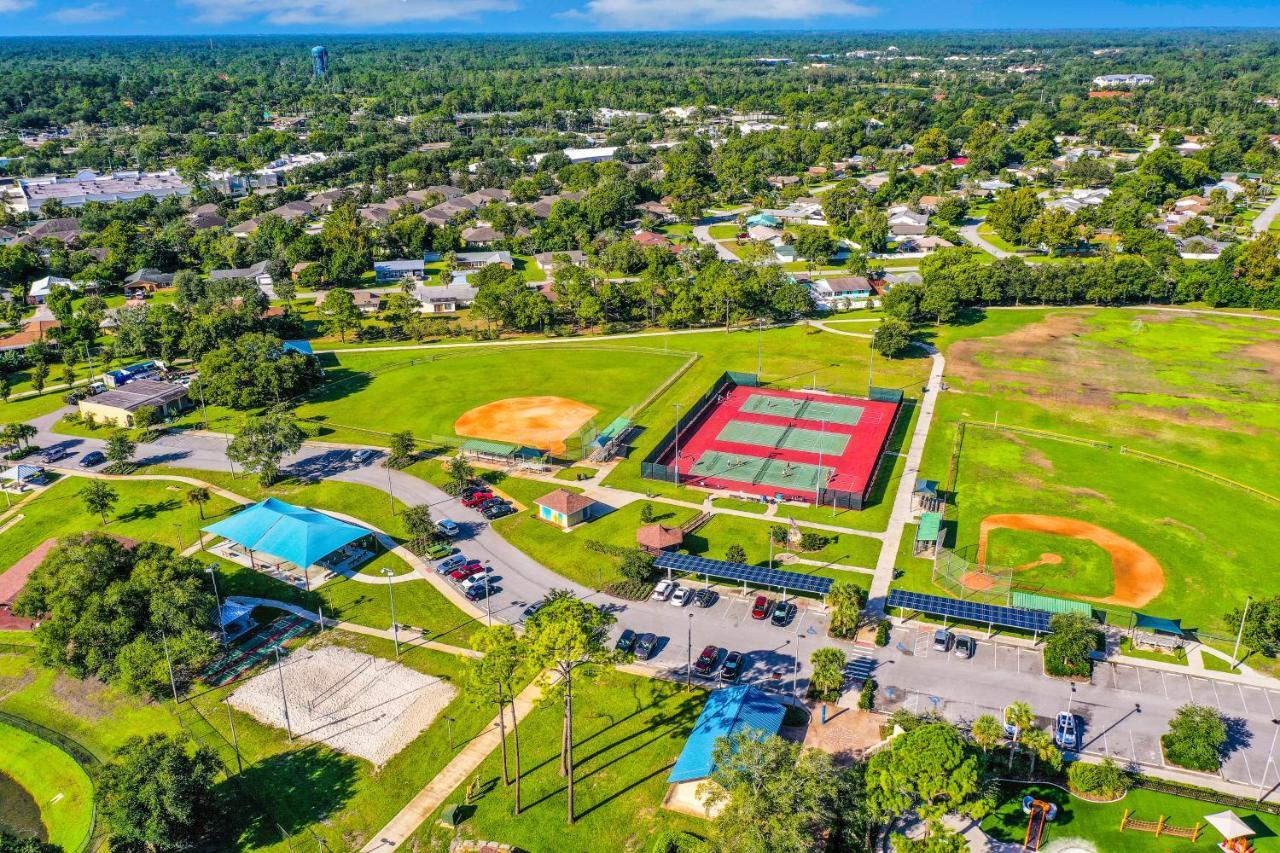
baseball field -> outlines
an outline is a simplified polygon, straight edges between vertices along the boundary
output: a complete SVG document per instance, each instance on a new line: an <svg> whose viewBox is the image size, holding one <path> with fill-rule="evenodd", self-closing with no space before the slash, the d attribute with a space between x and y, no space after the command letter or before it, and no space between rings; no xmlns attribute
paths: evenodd
<svg viewBox="0 0 1280 853"><path fill-rule="evenodd" d="M940 335L951 391L941 395L921 474L954 487L948 544L970 557L1011 569L1015 585L1047 594L1091 600L1123 620L1131 609L1182 620L1184 626L1222 635L1231 631L1223 616L1251 596L1280 595L1280 578L1263 570L1272 560L1270 544L1280 527L1280 502L1265 495L1280 495L1274 475L1280 466L1280 323L1222 315L1150 310L1038 309L1027 311L993 311L971 325L946 328ZM904 560L906 588L932 589L926 561ZM960 423L968 423L957 452L956 436Z"/></svg>

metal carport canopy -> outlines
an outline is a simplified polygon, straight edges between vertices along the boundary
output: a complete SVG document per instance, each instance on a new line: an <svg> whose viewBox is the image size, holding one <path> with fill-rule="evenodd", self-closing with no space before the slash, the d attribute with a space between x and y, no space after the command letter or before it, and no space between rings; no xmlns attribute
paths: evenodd
<svg viewBox="0 0 1280 853"><path fill-rule="evenodd" d="M673 553L663 553L656 560L657 567L669 571L684 572L762 586L827 596L834 581L830 578L706 558L692 555Z"/></svg>

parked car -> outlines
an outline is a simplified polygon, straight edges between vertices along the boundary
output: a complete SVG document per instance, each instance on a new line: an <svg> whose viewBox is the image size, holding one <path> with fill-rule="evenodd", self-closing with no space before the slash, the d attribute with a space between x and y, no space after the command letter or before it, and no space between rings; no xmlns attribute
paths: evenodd
<svg viewBox="0 0 1280 853"><path fill-rule="evenodd" d="M744 667L745 656L741 652L733 651L728 653L721 667L721 680L731 683L736 682L740 675Z"/></svg>
<svg viewBox="0 0 1280 853"><path fill-rule="evenodd" d="M367 448L362 448L354 452L352 458L357 464L364 464L377 457L377 451Z"/></svg>
<svg viewBox="0 0 1280 853"><path fill-rule="evenodd" d="M954 640L954 636L950 631L943 629L939 629L934 632L933 639L933 650L940 652L945 653L950 651Z"/></svg>
<svg viewBox="0 0 1280 853"><path fill-rule="evenodd" d="M469 559L461 554L456 554L443 559L436 567L436 572L440 574L446 574L466 564Z"/></svg>
<svg viewBox="0 0 1280 853"><path fill-rule="evenodd" d="M721 649L713 645L707 645L700 654L693 665L695 672L705 676L709 675L715 670Z"/></svg>
<svg viewBox="0 0 1280 853"><path fill-rule="evenodd" d="M435 543L426 548L425 555L428 559L442 559L456 552L457 548L441 543Z"/></svg>
<svg viewBox="0 0 1280 853"><path fill-rule="evenodd" d="M637 635L635 631L631 629L624 629L621 634L615 645L615 650L622 653L627 654L632 653L635 647L637 640Z"/></svg>
<svg viewBox="0 0 1280 853"><path fill-rule="evenodd" d="M693 599L693 590L688 587L678 587L669 602L672 606L682 607L688 604Z"/></svg>
<svg viewBox="0 0 1280 853"><path fill-rule="evenodd" d="M477 585L489 583L489 576L482 571L465 578L460 585L464 593Z"/></svg>
<svg viewBox="0 0 1280 853"><path fill-rule="evenodd" d="M483 564L478 560L473 560L469 561L461 567L450 572L450 577L456 582L460 582L474 575L478 574L484 570Z"/></svg>
<svg viewBox="0 0 1280 853"><path fill-rule="evenodd" d="M1078 745L1078 733L1075 715L1068 712L1064 711L1058 713L1056 720L1054 732L1054 740L1059 749L1076 749Z"/></svg>
<svg viewBox="0 0 1280 853"><path fill-rule="evenodd" d="M758 595L755 600L751 612L752 618L758 620L765 620L770 614L774 603L764 595Z"/></svg>
<svg viewBox="0 0 1280 853"><path fill-rule="evenodd" d="M638 660L648 660L653 656L659 641L657 636L652 633L645 633L640 635L636 643L634 653Z"/></svg>
<svg viewBox="0 0 1280 853"><path fill-rule="evenodd" d="M1018 727L1011 723L1009 717L1013 705L1006 705L1002 712L1002 720L1007 737L1015 737L1018 733Z"/></svg>
<svg viewBox="0 0 1280 853"><path fill-rule="evenodd" d="M91 451L83 456L77 463L79 467L86 468L94 467L101 464L106 461L106 455L99 451Z"/></svg>
<svg viewBox="0 0 1280 853"><path fill-rule="evenodd" d="M482 600L500 591L500 588L488 583L480 583L472 586L463 591L465 596L469 601L475 601Z"/></svg>
<svg viewBox="0 0 1280 853"><path fill-rule="evenodd" d="M956 657L967 659L972 657L976 649L976 641L971 637L963 635L956 638L954 653Z"/></svg>
<svg viewBox="0 0 1280 853"><path fill-rule="evenodd" d="M446 518L442 518L435 522L436 529L443 535L449 538L454 538L461 534L461 527L455 522Z"/></svg>
<svg viewBox="0 0 1280 853"><path fill-rule="evenodd" d="M108 391L107 386L102 382L92 382L87 388L90 397Z"/></svg>
<svg viewBox="0 0 1280 853"><path fill-rule="evenodd" d="M467 496L462 499L463 505L469 507L476 507L494 498L493 492L483 491L476 491Z"/></svg>
<svg viewBox="0 0 1280 853"><path fill-rule="evenodd" d="M672 597L678 586L676 582L667 579L663 579L658 582L651 595L652 600L665 601Z"/></svg>
<svg viewBox="0 0 1280 853"><path fill-rule="evenodd" d="M43 452L40 457L41 462L45 464L49 464L56 462L69 456L68 451L61 447L55 447Z"/></svg>
<svg viewBox="0 0 1280 853"><path fill-rule="evenodd" d="M481 511L484 518L491 521L517 512L510 504L504 502L496 505L488 506Z"/></svg>
<svg viewBox="0 0 1280 853"><path fill-rule="evenodd" d="M785 601L778 603L774 610L771 620L774 626L784 627L790 623L798 610L797 605L791 602Z"/></svg>
<svg viewBox="0 0 1280 853"><path fill-rule="evenodd" d="M473 485L468 485L461 490L459 494L459 498L464 501L468 499L475 494L481 492L492 492L487 486Z"/></svg>
<svg viewBox="0 0 1280 853"><path fill-rule="evenodd" d="M546 604L546 599L542 599L528 605L522 612L521 616L522 620L528 620L537 614Z"/></svg>
<svg viewBox="0 0 1280 853"><path fill-rule="evenodd" d="M718 593L708 588L700 588L695 592L693 600L694 604L702 608L707 608L712 606L718 599Z"/></svg>

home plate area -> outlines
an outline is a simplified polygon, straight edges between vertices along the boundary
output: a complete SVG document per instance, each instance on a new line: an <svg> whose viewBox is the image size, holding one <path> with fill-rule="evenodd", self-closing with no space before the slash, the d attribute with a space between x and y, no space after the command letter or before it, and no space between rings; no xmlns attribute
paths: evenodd
<svg viewBox="0 0 1280 853"><path fill-rule="evenodd" d="M455 687L447 681L414 671L397 663L339 647L332 646L311 650L297 650L283 660L282 670L289 722L296 737L369 760L378 767L384 764L422 732L458 693ZM238 688L229 698L231 705L280 730L286 727L279 672L274 665Z"/></svg>

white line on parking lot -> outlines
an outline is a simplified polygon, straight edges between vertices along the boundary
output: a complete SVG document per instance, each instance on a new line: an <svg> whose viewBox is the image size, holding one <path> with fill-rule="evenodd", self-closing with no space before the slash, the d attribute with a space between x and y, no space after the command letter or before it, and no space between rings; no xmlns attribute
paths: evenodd
<svg viewBox="0 0 1280 853"><path fill-rule="evenodd" d="M1139 667L1133 667L1138 683L1138 692L1140 693L1144 692L1140 674L1141 670Z"/></svg>
<svg viewBox="0 0 1280 853"><path fill-rule="evenodd" d="M1262 691L1264 698L1267 702L1270 713L1273 718L1275 717L1275 712L1274 707L1271 702L1269 695L1269 691L1263 689Z"/></svg>
<svg viewBox="0 0 1280 853"><path fill-rule="evenodd" d="M1170 698L1169 695L1167 681L1167 675L1161 671L1161 680L1163 688L1165 693L1166 699Z"/></svg>

